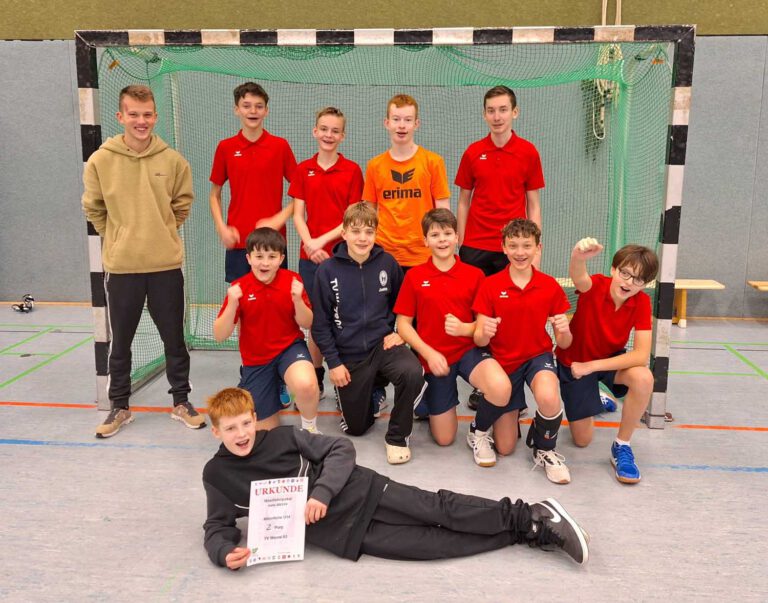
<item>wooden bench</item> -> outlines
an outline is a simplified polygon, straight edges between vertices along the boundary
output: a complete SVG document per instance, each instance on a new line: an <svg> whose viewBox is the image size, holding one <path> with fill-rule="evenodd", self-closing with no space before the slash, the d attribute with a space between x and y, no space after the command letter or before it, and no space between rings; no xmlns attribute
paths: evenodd
<svg viewBox="0 0 768 603"><path fill-rule="evenodd" d="M759 291L768 292L768 281L764 281L748 280L747 283L754 288Z"/></svg>
<svg viewBox="0 0 768 603"><path fill-rule="evenodd" d="M686 328L687 324L687 294L688 290L720 290L725 289L724 285L714 280L704 279L676 279L675 284L674 306L675 312L672 320L673 324L677 324L681 328Z"/></svg>

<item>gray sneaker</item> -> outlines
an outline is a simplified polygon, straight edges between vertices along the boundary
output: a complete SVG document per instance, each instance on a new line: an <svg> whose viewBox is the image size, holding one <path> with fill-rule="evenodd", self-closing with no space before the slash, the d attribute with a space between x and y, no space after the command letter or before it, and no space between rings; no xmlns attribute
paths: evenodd
<svg viewBox="0 0 768 603"><path fill-rule="evenodd" d="M112 409L104 422L96 428L95 436L98 438L107 438L117 434L121 427L130 423L134 420L129 409L119 408Z"/></svg>

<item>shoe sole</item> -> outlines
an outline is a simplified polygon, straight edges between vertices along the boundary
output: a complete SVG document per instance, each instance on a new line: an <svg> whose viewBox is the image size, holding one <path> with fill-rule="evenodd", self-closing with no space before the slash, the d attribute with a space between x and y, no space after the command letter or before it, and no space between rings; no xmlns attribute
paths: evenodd
<svg viewBox="0 0 768 603"><path fill-rule="evenodd" d="M588 534L569 514L555 498L548 498L544 501L549 504L560 514L563 519L569 523L573 529L579 541L583 555L581 562L571 558L575 562L580 565L584 565L587 563L589 556L588 542L590 538Z"/></svg>
<svg viewBox="0 0 768 603"><path fill-rule="evenodd" d="M206 423L205 421L199 425L190 425L181 417L172 413L170 415L172 419L177 421L182 422L182 424L188 428L195 430L201 429L205 427Z"/></svg>
<svg viewBox="0 0 768 603"><path fill-rule="evenodd" d="M611 463L614 469L615 476L617 480L621 483L629 484L633 484L637 483L641 481L641 477L635 478L629 478L620 476L616 468L616 463L613 457L611 459Z"/></svg>
<svg viewBox="0 0 768 603"><path fill-rule="evenodd" d="M107 434L99 433L95 433L95 437L99 439L104 439L112 437L118 433L122 427L129 424L133 422L134 418L131 416L130 418L122 422L113 432Z"/></svg>

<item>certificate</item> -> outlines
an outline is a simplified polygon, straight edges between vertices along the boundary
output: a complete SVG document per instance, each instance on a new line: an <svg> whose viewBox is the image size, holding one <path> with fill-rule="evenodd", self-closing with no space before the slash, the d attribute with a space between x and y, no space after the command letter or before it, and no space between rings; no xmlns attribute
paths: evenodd
<svg viewBox="0 0 768 603"><path fill-rule="evenodd" d="M307 500L308 484L308 477L251 481L247 545L251 553L247 562L248 566L265 563L303 560L305 539L305 509Z"/></svg>

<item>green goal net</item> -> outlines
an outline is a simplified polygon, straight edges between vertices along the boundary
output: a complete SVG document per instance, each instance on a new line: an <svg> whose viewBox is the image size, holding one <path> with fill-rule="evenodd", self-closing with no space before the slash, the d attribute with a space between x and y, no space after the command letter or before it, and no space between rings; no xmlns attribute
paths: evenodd
<svg viewBox="0 0 768 603"><path fill-rule="evenodd" d="M299 162L317 152L311 133L315 112L326 105L338 106L347 116L347 136L339 151L365 168L368 160L388 148L389 140L383 125L387 100L396 93L408 93L419 101L421 124L415 141L444 157L451 184L465 148L488 133L482 114L483 93L492 86L503 84L515 89L521 111L514 130L538 146L547 187L541 193L543 218L543 270L556 277L566 277L570 252L577 239L593 235L607 247L603 255L590 266L595 272L608 270L613 252L630 241L657 248L663 211L665 158L672 80L671 55L674 43L619 43L508 44L467 46L390 46L123 47L100 49L99 68L101 123L104 138L120 132L115 116L119 91L128 84L148 84L156 95L159 117L156 132L185 156L192 166L196 200L182 232L186 248L186 338L191 349L233 349L234 339L218 345L212 338L212 324L226 292L223 249L214 230L207 199L212 158L218 141L236 134L240 125L233 113L232 89L248 79L262 84L270 96L267 130L288 140ZM162 365L162 345L146 311L133 346L135 381ZM300 240L289 224L288 250L289 266L295 270ZM459 190L452 184L452 206L455 210ZM572 287L565 286L571 303L576 305ZM225 212L229 189L224 185Z"/></svg>

